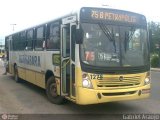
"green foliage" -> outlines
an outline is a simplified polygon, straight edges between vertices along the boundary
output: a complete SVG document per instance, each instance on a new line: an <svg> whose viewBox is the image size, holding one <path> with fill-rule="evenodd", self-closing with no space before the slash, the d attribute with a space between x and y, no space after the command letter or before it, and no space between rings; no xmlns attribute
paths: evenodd
<svg viewBox="0 0 160 120"><path fill-rule="evenodd" d="M153 22L149 22L148 25L148 29L152 31L152 39L150 41L150 49L151 53L156 53L160 50L157 48L156 49L156 44L159 44L160 38L160 23L155 22L151 21Z"/></svg>
<svg viewBox="0 0 160 120"><path fill-rule="evenodd" d="M159 56L157 54L153 54L151 57L151 67L155 67L154 68L159 66Z"/></svg>

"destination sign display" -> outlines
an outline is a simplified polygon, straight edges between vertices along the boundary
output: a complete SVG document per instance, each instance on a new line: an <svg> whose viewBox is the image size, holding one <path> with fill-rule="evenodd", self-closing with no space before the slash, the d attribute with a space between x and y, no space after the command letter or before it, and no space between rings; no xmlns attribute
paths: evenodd
<svg viewBox="0 0 160 120"><path fill-rule="evenodd" d="M85 20L90 20L105 21L119 22L126 23L136 24L137 23L139 24L143 22L144 24L146 21L146 20L144 16L139 14L134 13L126 11L112 9L98 8L90 8L84 7L86 8L82 8L80 14L80 18L82 21Z"/></svg>
<svg viewBox="0 0 160 120"><path fill-rule="evenodd" d="M136 16L132 15L118 13L108 12L105 11L91 10L91 15L90 15L92 19L99 19L106 20L119 21L133 23L135 23L137 20Z"/></svg>

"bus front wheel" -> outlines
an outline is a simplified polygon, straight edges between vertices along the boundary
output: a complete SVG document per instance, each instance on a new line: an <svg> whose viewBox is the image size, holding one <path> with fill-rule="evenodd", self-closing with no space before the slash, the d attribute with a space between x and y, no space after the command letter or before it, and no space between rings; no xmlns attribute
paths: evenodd
<svg viewBox="0 0 160 120"><path fill-rule="evenodd" d="M57 86L55 81L54 76L52 76L47 80L46 93L48 98L51 103L58 104L62 104L64 101L64 97L61 96L57 94Z"/></svg>

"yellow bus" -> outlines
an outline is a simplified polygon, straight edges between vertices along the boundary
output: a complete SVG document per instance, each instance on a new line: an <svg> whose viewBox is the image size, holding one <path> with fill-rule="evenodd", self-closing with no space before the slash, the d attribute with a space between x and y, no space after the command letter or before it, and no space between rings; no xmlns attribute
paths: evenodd
<svg viewBox="0 0 160 120"><path fill-rule="evenodd" d="M78 11L45 23L24 30L7 36L5 37L6 43L6 49L8 53L8 62L9 67L8 72L13 74L16 82L22 79L34 84L46 90L47 97L52 103L59 104L63 103L65 99L71 100L77 104L83 105L103 103L113 101L130 100L146 98L150 96L150 72L149 49L149 41L146 18L143 15L127 11L107 8L89 7L81 7Z"/></svg>

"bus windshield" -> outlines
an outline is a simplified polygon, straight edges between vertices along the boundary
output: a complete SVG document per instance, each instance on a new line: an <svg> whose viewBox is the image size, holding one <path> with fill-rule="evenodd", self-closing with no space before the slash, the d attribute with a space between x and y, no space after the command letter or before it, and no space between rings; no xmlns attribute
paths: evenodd
<svg viewBox="0 0 160 120"><path fill-rule="evenodd" d="M148 65L148 57L149 53L148 49L147 30L141 27L129 26L122 26L114 25L100 24L82 23L82 28L84 32L83 43L81 46L81 59L83 63L93 66L104 67L135 67Z"/></svg>

